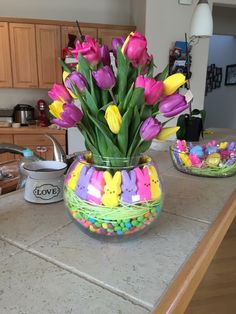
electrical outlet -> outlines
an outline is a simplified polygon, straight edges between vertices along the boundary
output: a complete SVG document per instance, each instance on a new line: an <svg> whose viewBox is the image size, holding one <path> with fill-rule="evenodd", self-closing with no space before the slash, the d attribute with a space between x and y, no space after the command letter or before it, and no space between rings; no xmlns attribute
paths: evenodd
<svg viewBox="0 0 236 314"><path fill-rule="evenodd" d="M178 0L179 5L180 4L187 5L191 5L193 2L193 0Z"/></svg>

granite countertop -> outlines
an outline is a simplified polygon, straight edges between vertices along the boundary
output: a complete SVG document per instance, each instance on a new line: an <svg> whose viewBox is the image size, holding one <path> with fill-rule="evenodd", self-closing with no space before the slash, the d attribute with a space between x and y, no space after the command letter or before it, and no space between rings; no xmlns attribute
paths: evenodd
<svg viewBox="0 0 236 314"><path fill-rule="evenodd" d="M156 307L174 279L207 232L228 199L235 190L236 182L236 176L222 179L196 177L178 172L173 167L168 152L153 151L149 152L158 162L165 186L165 199L164 206L157 223L149 230L138 238L125 242L115 243L93 239L86 235L68 218L63 202L47 205L37 205L28 203L24 200L22 191L18 191L4 195L0 199L0 307L3 313L25 313L29 314L50 313L78 313L82 314L119 313L129 314L150 313Z"/></svg>

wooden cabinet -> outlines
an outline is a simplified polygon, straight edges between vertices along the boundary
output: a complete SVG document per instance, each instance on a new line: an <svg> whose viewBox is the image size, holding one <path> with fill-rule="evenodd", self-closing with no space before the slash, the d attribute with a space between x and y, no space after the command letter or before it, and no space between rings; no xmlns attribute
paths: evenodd
<svg viewBox="0 0 236 314"><path fill-rule="evenodd" d="M12 87L12 77L11 60L10 49L9 34L8 23L6 22L0 22L0 87Z"/></svg>
<svg viewBox="0 0 236 314"><path fill-rule="evenodd" d="M15 144L22 147L29 148L35 153L42 158L48 160L53 160L53 145L50 139L45 136L46 133L52 135L58 141L66 152L66 130L56 130L48 128L31 128L23 127L18 129L6 128L0 128L0 143L8 143ZM8 161L13 159L17 159L22 156L18 154L6 153L2 153L4 154L0 154L0 162Z"/></svg>
<svg viewBox="0 0 236 314"><path fill-rule="evenodd" d="M98 40L105 44L111 49L111 42L112 38L117 37L123 36L125 40L125 38L130 34L130 32L134 30L134 28L118 29L119 28L99 28L98 31Z"/></svg>
<svg viewBox="0 0 236 314"><path fill-rule="evenodd" d="M54 83L61 83L61 67L58 60L61 54L61 45L60 26L54 25L36 25L36 36L37 56L38 68L39 88L46 88L50 89Z"/></svg>
<svg viewBox="0 0 236 314"><path fill-rule="evenodd" d="M62 48L65 48L68 44L68 34L71 34L76 35L79 40L79 32L77 27L75 26L62 26L61 29L61 38ZM81 27L81 31L83 35L90 35L91 37L96 39L97 37L97 28L93 27Z"/></svg>
<svg viewBox="0 0 236 314"><path fill-rule="evenodd" d="M24 87L33 88L38 87L37 64L36 52L35 31L35 27L33 24L15 23L9 23L10 35L10 41L12 61L13 77L13 87Z"/></svg>

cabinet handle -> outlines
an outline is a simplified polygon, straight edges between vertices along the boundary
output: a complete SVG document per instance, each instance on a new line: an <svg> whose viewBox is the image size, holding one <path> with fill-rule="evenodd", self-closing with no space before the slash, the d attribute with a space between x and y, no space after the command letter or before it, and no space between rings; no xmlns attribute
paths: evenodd
<svg viewBox="0 0 236 314"><path fill-rule="evenodd" d="M43 146L37 146L36 151L40 153L44 153L48 151L47 147Z"/></svg>

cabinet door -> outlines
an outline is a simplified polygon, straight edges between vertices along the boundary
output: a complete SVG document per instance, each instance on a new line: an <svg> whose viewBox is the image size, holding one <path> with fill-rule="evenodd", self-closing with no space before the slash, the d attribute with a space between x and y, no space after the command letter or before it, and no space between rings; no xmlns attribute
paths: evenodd
<svg viewBox="0 0 236 314"><path fill-rule="evenodd" d="M60 26L54 25L36 25L36 36L37 50L38 70L39 84L39 88L51 88L53 84L57 82L57 83L61 82L61 78L62 72L60 64L58 59L61 54L61 45L60 30Z"/></svg>
<svg viewBox="0 0 236 314"><path fill-rule="evenodd" d="M6 22L0 22L0 87L12 87L12 75L11 64L10 47L9 36L8 23Z"/></svg>
<svg viewBox="0 0 236 314"><path fill-rule="evenodd" d="M12 60L13 78L13 87L32 88L38 87L37 64L36 52L35 33L35 27L33 24L9 23L10 31L10 43Z"/></svg>
<svg viewBox="0 0 236 314"><path fill-rule="evenodd" d="M0 144L13 144L13 137L12 135L0 134ZM12 153L1 153L0 156L0 163L2 162L11 161L9 160L14 160L14 154Z"/></svg>
<svg viewBox="0 0 236 314"><path fill-rule="evenodd" d="M130 29L123 29L103 28L99 28L98 31L98 37L99 41L100 41L104 44L106 44L111 50L111 42L112 38L117 37L123 36L124 38L124 39L129 35L132 30Z"/></svg>
<svg viewBox="0 0 236 314"><path fill-rule="evenodd" d="M61 29L61 36L62 48L63 48L67 47L68 43L68 34L73 34L77 36L78 39L79 37L79 32L77 27L71 26L62 26ZM81 27L81 31L83 35L88 35L95 39L97 38L97 30L96 28L88 27Z"/></svg>

